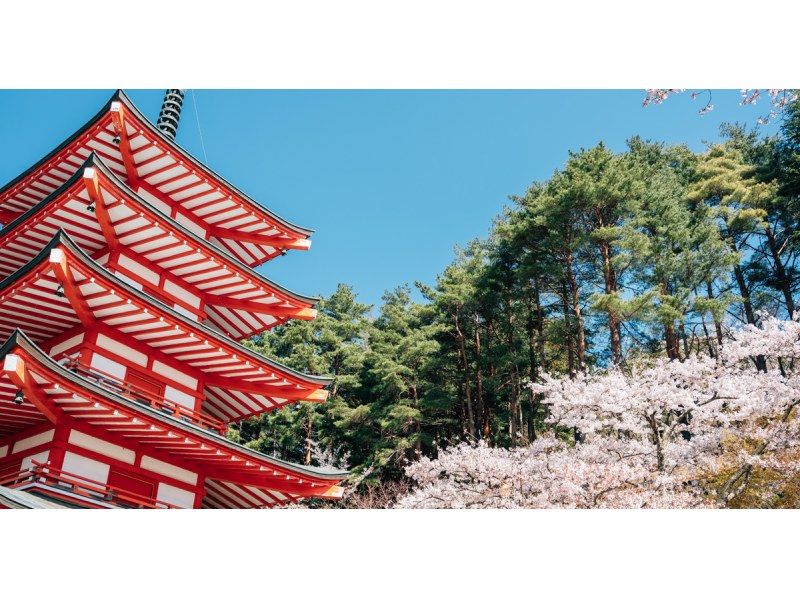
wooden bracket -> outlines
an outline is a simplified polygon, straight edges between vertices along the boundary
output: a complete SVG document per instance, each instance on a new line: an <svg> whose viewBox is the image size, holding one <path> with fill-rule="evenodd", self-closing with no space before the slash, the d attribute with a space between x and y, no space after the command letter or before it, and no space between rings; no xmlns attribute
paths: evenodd
<svg viewBox="0 0 800 598"><path fill-rule="evenodd" d="M52 270L56 278L61 285L64 294L71 306L75 311L81 323L86 327L90 327L94 325L95 319L93 312L86 301L84 300L68 266L65 251L61 248L56 247L51 250L49 261Z"/></svg>
<svg viewBox="0 0 800 598"><path fill-rule="evenodd" d="M85 168L83 175L83 180L90 198L94 205L96 216L102 232L110 249L113 250L119 246L119 242L103 197L101 187L96 170L93 168Z"/></svg>
<svg viewBox="0 0 800 598"><path fill-rule="evenodd" d="M112 123L119 140L119 148L128 178L128 185L135 190L138 186L138 174L135 166L125 123L125 119L124 108L121 102L112 102L110 110L112 119Z"/></svg>
<svg viewBox="0 0 800 598"><path fill-rule="evenodd" d="M29 374L25 362L21 356L12 353L6 356L3 365L3 372L11 381L16 386L24 393L26 399L32 404L51 422L55 424L58 420L56 413L51 409L46 398L33 379Z"/></svg>

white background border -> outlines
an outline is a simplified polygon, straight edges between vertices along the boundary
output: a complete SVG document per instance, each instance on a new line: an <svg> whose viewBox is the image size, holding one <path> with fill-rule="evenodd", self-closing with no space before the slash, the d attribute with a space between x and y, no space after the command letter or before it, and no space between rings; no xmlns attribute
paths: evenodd
<svg viewBox="0 0 800 598"><path fill-rule="evenodd" d="M768 3L682 0L531 1L417 0L391 2L372 0L297 0L293 2L226 0L139 0L135 2L20 0L2 3L0 44L3 87L98 87L391 88L512 88L781 87L798 80L796 19L791 17L791 1L777 0Z"/></svg>
<svg viewBox="0 0 800 598"><path fill-rule="evenodd" d="M277 2L94 1L73 2L4 2L1 9L0 86L22 88L86 87L403 88L638 88L800 87L797 59L797 21L788 10L792 3L692 2L671 0L626 2L492 2L413 0L395 3L345 0ZM541 594L603 596L717 596L770 595L794 584L799 518L795 512L379 512L289 510L266 512L0 512L0 595L119 596L421 596L529 596Z"/></svg>

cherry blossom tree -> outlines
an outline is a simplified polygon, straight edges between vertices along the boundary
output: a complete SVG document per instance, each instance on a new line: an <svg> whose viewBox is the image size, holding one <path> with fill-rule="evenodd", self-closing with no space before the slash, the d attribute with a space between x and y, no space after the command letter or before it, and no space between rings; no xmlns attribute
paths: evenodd
<svg viewBox="0 0 800 598"><path fill-rule="evenodd" d="M769 103L769 110L767 114L758 117L757 122L761 124L767 124L782 113L788 105L796 101L798 97L796 90L786 89L742 89L740 105L756 105L761 97L767 96ZM686 91L682 89L647 89L643 103L644 107L654 104L661 104L671 96ZM691 91L691 99L702 98L706 100L705 104L697 112L702 116L710 112L714 109L711 90Z"/></svg>
<svg viewBox="0 0 800 598"><path fill-rule="evenodd" d="M758 327L750 325L734 332L716 360L699 354L683 360L660 358L630 366L560 377L545 375L530 386L532 392L540 393L549 409L550 432L523 449L503 449L463 445L441 451L437 459L423 459L407 467L407 475L417 483L417 489L398 503L399 507L650 508L769 506L786 499L786 489L795 485L800 471L800 430L795 412L800 400L800 381L794 366L800 355L800 322L782 321L764 315ZM760 373L754 363L762 355L768 370Z"/></svg>
<svg viewBox="0 0 800 598"><path fill-rule="evenodd" d="M418 484L418 489L398 502L400 508L671 508L698 506L706 503L705 497L677 476L655 473L648 448L644 443L606 437L572 445L552 435L537 438L529 447L509 449L462 445L442 451L436 460L424 458L408 467L407 474Z"/></svg>

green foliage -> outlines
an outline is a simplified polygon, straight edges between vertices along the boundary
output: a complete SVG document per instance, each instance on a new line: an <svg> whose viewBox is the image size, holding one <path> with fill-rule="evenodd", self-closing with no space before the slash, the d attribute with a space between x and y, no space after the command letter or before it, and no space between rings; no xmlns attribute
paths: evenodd
<svg viewBox="0 0 800 598"><path fill-rule="evenodd" d="M669 146L632 137L625 152L615 153L602 144L571 153L563 169L531 187L495 219L489 237L456 249L455 257L432 285L415 284L422 301L415 301L412 289L403 285L385 294L376 314L344 284L321 302L315 322L290 322L248 342L255 349L303 371L334 376L328 403L295 405L246 422L228 432L231 438L280 457L316 464L348 465L365 485L393 484L401 479L404 465L422 454L434 456L439 447L467 440L512 447L532 440L545 428L546 406L525 385L544 371L565 373L615 363L624 368L663 353L678 360L700 350L715 355L731 324L757 320L758 310L791 311L798 278L795 267L798 238L797 181L800 117L795 107L780 139L765 139L734 125L724 127L725 141L697 155L684 146ZM568 438L572 430L557 431Z"/></svg>

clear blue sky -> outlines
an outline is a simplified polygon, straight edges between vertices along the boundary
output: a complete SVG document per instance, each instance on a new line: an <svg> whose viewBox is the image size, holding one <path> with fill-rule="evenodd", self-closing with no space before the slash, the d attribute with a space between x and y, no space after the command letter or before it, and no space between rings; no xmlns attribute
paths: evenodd
<svg viewBox="0 0 800 598"><path fill-rule="evenodd" d="M521 194L532 181L543 179L564 163L568 150L591 146L602 140L615 150L623 149L626 138L637 133L648 139L685 143L702 150L703 141L717 139L719 123L738 120L752 125L767 106L739 107L737 91L714 92L715 111L704 117L697 116L702 100L691 101L688 92L661 105L642 109L643 90L609 91L227 91L197 90L195 96L209 166L250 195L290 221L316 229L311 252L292 252L261 267L262 273L300 293L328 295L340 281L353 285L363 302L378 303L383 291L417 279L430 284L451 259L453 246L485 234L509 195ZM95 91L0 91L0 182L5 183L48 152L92 116L106 102L113 90ZM190 91L178 134L178 142L202 160L203 155ZM155 121L164 91L127 91L143 113Z"/></svg>

